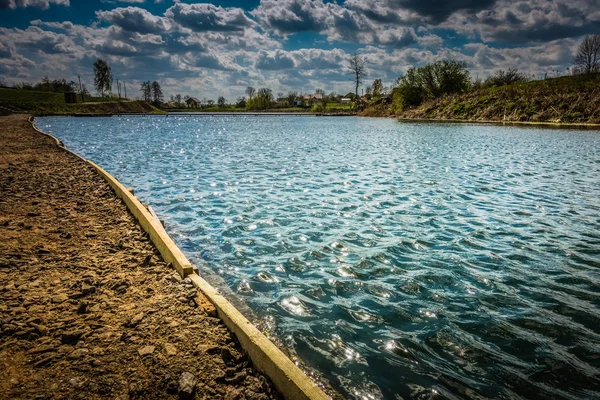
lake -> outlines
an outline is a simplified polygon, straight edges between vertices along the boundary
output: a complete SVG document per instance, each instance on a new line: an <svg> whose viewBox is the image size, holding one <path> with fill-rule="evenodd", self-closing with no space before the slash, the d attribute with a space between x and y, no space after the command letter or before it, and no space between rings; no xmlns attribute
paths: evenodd
<svg viewBox="0 0 600 400"><path fill-rule="evenodd" d="M249 307L262 330L289 349L317 377L350 399L437 398L600 398L600 132L462 124L401 123L393 120L351 117L249 116L134 116L105 118L38 117L37 126L61 139L69 148L102 166L126 185L134 187L138 198L152 206L177 244L204 275L231 288L231 294Z"/></svg>

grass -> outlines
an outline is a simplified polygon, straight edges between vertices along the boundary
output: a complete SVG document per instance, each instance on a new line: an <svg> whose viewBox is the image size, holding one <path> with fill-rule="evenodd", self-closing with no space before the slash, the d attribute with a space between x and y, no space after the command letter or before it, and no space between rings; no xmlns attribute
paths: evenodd
<svg viewBox="0 0 600 400"><path fill-rule="evenodd" d="M85 104L81 102L81 97L77 96L78 103L74 104L68 104L64 102L64 93L55 93L39 91L21 90L6 88L0 88L0 106L6 109L36 114L55 115L105 114L145 113L156 114L162 114L164 112L142 101L131 101L125 100L119 101L118 98L95 97L87 96Z"/></svg>
<svg viewBox="0 0 600 400"><path fill-rule="evenodd" d="M416 119L521 122L537 123L600 124L600 74L571 76L521 83L508 86L485 88L431 100L418 107L401 111L394 110L393 105L384 107L368 107L363 114L369 116L394 115L401 118Z"/></svg>

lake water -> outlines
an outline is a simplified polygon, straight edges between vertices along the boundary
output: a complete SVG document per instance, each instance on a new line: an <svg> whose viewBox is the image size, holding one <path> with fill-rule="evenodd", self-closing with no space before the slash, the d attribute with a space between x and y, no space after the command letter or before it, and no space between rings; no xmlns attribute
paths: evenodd
<svg viewBox="0 0 600 400"><path fill-rule="evenodd" d="M459 124L407 124L388 119L367 119L352 117L250 117L246 116L152 117L133 116L106 118L38 118L38 127L57 136L70 148L104 167L154 208L183 252L207 274L217 275L254 311L263 330L283 343L319 376L347 398L365 399L430 398L596 398L600 397L600 132L539 129Z"/></svg>

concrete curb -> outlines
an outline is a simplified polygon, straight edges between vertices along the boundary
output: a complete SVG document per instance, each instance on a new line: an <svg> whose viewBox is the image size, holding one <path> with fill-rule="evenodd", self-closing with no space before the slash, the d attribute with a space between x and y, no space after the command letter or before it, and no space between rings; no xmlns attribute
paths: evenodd
<svg viewBox="0 0 600 400"><path fill-rule="evenodd" d="M322 400L331 399L278 348L245 317L223 296L205 280L197 274L196 270L168 235L159 220L152 215L132 193L115 178L93 162L85 159L69 150L57 138L38 129L35 125L34 119L30 118L33 128L38 132L51 137L56 140L58 146L82 159L94 168L107 182L136 218L142 227L146 231L166 262L170 262L182 277L189 277L193 283L215 307L218 315L235 335L252 360L254 366L270 378L279 392L288 400Z"/></svg>

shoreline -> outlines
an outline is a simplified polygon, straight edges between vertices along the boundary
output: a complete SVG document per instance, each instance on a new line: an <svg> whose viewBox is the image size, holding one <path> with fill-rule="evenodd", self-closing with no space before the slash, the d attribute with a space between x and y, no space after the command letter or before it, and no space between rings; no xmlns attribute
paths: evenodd
<svg viewBox="0 0 600 400"><path fill-rule="evenodd" d="M558 128L556 129L569 128L576 128L583 129L600 130L600 124L578 123L563 123L542 121L538 122L524 121L480 120L448 119L427 119L413 118L391 117L382 117L385 118L394 118L401 122L422 123L445 123L468 124L502 125L508 125L537 127Z"/></svg>
<svg viewBox="0 0 600 400"><path fill-rule="evenodd" d="M114 117L137 116L148 116L152 117L161 116L165 117L174 116L192 117L197 116L260 116L271 117L288 116L309 117L313 116L324 117L346 117L377 118L394 119L400 122L417 123L428 123L437 124L444 123L467 124L499 125L506 126L518 126L543 127L561 129L567 129L600 130L600 124L586 123L565 123L545 121L534 122L528 121L477 120L459 119L437 119L405 118L397 116L380 116L362 115L355 113L350 114L346 113L317 113L275 112L201 112L181 113L177 113L155 114L151 113L101 114L37 114L34 116L45 117Z"/></svg>
<svg viewBox="0 0 600 400"><path fill-rule="evenodd" d="M215 315L211 304L193 284L193 279L183 279L169 267L124 204L91 165L60 145L60 141L48 135L39 135L23 115L4 116L0 134L0 187L5 194L0 201L0 278L3 284L0 288L2 318L0 326L0 393L8 398L69 397L85 394L86 398L133 396L149 398L193 397L280 398L268 379L256 371L238 341Z"/></svg>

